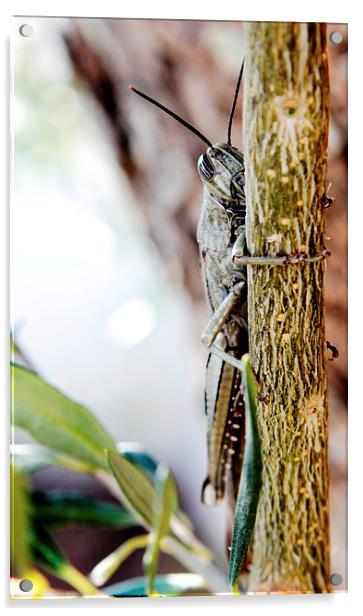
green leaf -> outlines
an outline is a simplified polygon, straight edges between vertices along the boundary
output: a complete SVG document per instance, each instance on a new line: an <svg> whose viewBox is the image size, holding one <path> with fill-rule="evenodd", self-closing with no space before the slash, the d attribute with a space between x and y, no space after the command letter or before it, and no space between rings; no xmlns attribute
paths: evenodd
<svg viewBox="0 0 363 616"><path fill-rule="evenodd" d="M193 590L198 590L206 588L204 579L201 575L190 573L171 573L169 574L156 576L154 587L156 592L164 596L179 596L184 593ZM145 578L141 577L137 577L126 581L118 583L103 589L102 592L117 597L126 596L147 596L147 583Z"/></svg>
<svg viewBox="0 0 363 616"><path fill-rule="evenodd" d="M144 555L143 562L148 578L148 593L153 594L154 581L158 564L160 552L160 541L169 533L171 516L176 511L178 503L178 498L176 484L170 471L165 465L159 465L156 472L155 479L155 485L157 496L154 500L153 507L153 517L151 533L151 540Z"/></svg>
<svg viewBox="0 0 363 616"><path fill-rule="evenodd" d="M156 490L150 481L140 469L121 454L108 451L107 457L111 470L115 477L120 489L123 502L125 506L146 529L150 530L153 518L153 506L154 500L157 496Z"/></svg>
<svg viewBox="0 0 363 616"><path fill-rule="evenodd" d="M137 466L140 470L145 471L150 478L154 480L155 475L158 465L157 461L137 443L123 442L117 444L117 449L124 457ZM181 523L192 531L193 526L191 520L184 512L179 509L178 512L178 517Z"/></svg>
<svg viewBox="0 0 363 616"><path fill-rule="evenodd" d="M251 367L248 354L242 357L242 373L246 414L246 443L243 462L241 479L235 509L229 569L229 584L234 587L238 579L241 566L245 560L253 531L255 522L260 491L262 483L261 477L262 471L262 464L260 448L260 442L256 414L256 405L257 383Z"/></svg>
<svg viewBox="0 0 363 616"><path fill-rule="evenodd" d="M153 515L153 531L157 533L160 539L169 533L170 522L172 514L175 513L178 508L178 493L176 484L173 476L169 468L165 464L160 464L157 469L154 483L158 498L154 499Z"/></svg>
<svg viewBox="0 0 363 616"><path fill-rule="evenodd" d="M13 421L16 425L28 431L34 439L52 449L59 451L89 464L97 468L108 469L104 451L106 449L116 452L116 446L111 438L91 412L79 404L69 399L58 390L46 383L30 370L13 364L11 368L12 387Z"/></svg>
<svg viewBox="0 0 363 616"><path fill-rule="evenodd" d="M56 465L64 467L74 472L85 473L90 473L94 471L94 467L69 456L51 450L41 445L33 444L11 444L11 456L14 460L16 467L25 473L30 474L50 465Z"/></svg>
<svg viewBox="0 0 363 616"><path fill-rule="evenodd" d="M150 530L153 524L153 515L155 499L160 499L155 487L143 471L129 461L121 454L112 452L108 452L108 462L120 489L121 499L125 507L134 515L137 520L145 529ZM185 522L185 515L179 516L179 511L177 515L172 515L170 522L171 532L170 534L176 537L188 549L207 561L211 560L213 556L209 550L197 539L190 528L190 524Z"/></svg>
<svg viewBox="0 0 363 616"><path fill-rule="evenodd" d="M31 558L29 544L30 527L29 518L30 509L26 484L26 478L24 474L16 470L12 465L11 468L11 560L12 566L16 574L20 577L24 577L29 569L31 564Z"/></svg>
<svg viewBox="0 0 363 616"><path fill-rule="evenodd" d="M10 332L10 355L12 358L15 354L19 353L19 350L15 342L14 337L12 332Z"/></svg>
<svg viewBox="0 0 363 616"><path fill-rule="evenodd" d="M30 536L30 544L33 558L35 562L51 572L57 575L67 563L65 556L51 536L45 529L38 524L33 524Z"/></svg>
<svg viewBox="0 0 363 616"><path fill-rule="evenodd" d="M55 490L47 493L36 492L32 494L33 519L45 526L54 528L63 527L82 527L125 528L136 524L134 517L128 512L109 502L97 500L91 497L76 492L64 490Z"/></svg>
<svg viewBox="0 0 363 616"><path fill-rule="evenodd" d="M118 443L117 448L118 452L131 462L137 465L141 470L146 471L149 476L153 479L155 475L156 471L158 465L155 459L148 453L142 449L138 443L129 443Z"/></svg>

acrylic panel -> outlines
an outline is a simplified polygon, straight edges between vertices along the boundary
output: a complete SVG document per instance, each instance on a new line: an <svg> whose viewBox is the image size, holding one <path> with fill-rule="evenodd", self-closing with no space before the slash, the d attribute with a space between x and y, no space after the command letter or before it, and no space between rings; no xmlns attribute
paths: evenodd
<svg viewBox="0 0 363 616"><path fill-rule="evenodd" d="M11 598L32 598L160 596L341 592L347 589L346 493L347 353L347 26L343 24L257 23L198 21L17 17L12 20L11 49L12 192L11 197L11 424Z"/></svg>

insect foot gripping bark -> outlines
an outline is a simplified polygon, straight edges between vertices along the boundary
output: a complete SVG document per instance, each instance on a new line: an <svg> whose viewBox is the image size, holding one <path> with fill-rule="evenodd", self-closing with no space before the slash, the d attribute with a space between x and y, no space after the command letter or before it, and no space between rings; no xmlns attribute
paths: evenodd
<svg viewBox="0 0 363 616"><path fill-rule="evenodd" d="M247 211L247 242L251 258L289 257L285 266L272 267L259 264L248 268L248 315L251 364L259 382L259 397L256 409L262 456L262 483L253 540L253 557L248 587L249 592L302 593L329 592L329 555L327 379L326 372L327 352L324 327L325 225L327 153L329 113L329 83L325 24L254 23L249 25L243 102Z"/></svg>

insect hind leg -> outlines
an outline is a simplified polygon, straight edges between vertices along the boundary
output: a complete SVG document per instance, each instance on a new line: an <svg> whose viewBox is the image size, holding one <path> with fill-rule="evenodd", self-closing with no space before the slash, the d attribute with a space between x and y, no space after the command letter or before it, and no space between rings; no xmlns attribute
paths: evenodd
<svg viewBox="0 0 363 616"><path fill-rule="evenodd" d="M232 474L235 478L238 486L244 442L244 409L243 396L241 392L241 372L211 353L210 360L208 364L206 384L206 411L208 422L208 475L202 486L202 502L208 506L218 505L223 499L227 490L230 491ZM225 348L223 334L219 334L217 339L222 348ZM214 386L211 385L214 376Z"/></svg>

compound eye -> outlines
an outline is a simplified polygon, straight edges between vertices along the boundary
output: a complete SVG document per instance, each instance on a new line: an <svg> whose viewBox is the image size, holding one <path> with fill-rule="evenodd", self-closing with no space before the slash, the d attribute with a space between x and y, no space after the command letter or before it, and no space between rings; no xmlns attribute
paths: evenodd
<svg viewBox="0 0 363 616"><path fill-rule="evenodd" d="M213 177L215 174L215 170L212 161L208 155L207 154L203 154L200 158L198 162L198 170L200 175L203 180L207 181L211 181Z"/></svg>

